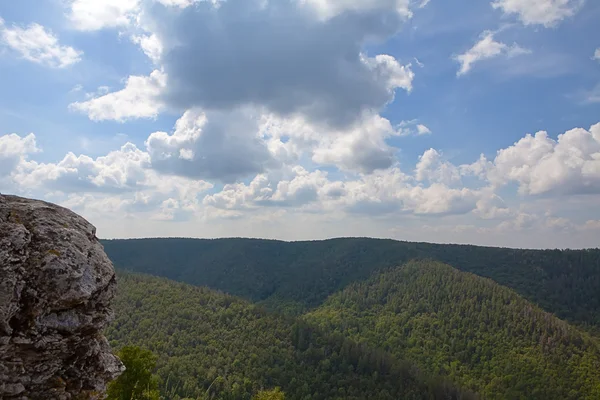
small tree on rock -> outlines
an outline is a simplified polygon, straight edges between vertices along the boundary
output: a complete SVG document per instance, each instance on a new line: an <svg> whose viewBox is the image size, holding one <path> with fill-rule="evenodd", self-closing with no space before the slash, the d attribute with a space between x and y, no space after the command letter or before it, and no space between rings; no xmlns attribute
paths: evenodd
<svg viewBox="0 0 600 400"><path fill-rule="evenodd" d="M159 400L158 381L153 372L156 367L157 358L151 351L132 346L125 346L117 353L127 370L117 379L109 384L107 394L107 400Z"/></svg>

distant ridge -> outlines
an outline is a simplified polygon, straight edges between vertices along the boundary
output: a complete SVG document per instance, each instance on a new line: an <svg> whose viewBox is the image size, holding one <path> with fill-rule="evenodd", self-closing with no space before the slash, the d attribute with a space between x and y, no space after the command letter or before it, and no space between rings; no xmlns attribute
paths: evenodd
<svg viewBox="0 0 600 400"><path fill-rule="evenodd" d="M343 238L319 241L287 242L272 240L235 238L229 239L187 239L165 238L156 239L103 240L106 252L118 268L160 276L196 285L212 287L263 304L269 308L295 315L319 306L328 296L352 283L366 279L373 273L402 264L413 259L432 259L446 263L458 269L491 279L512 289L541 308L592 332L600 330L600 250L526 250L475 246L401 242L389 239Z"/></svg>

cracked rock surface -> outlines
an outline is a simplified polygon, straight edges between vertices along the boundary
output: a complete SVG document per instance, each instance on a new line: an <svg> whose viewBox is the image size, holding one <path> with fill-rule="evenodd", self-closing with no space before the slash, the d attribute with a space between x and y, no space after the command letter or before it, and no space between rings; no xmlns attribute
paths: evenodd
<svg viewBox="0 0 600 400"><path fill-rule="evenodd" d="M95 235L96 229L83 218L67 209L45 202L0 194L0 399L10 400L41 399L102 399L107 383L124 371L121 362L113 355L106 339L101 333L112 317L111 302L116 292L116 281L113 266Z"/></svg>

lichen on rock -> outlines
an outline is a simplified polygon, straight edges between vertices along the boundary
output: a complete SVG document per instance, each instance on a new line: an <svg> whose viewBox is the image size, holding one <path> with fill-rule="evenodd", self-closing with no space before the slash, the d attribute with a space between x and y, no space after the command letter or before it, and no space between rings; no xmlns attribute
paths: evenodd
<svg viewBox="0 0 600 400"><path fill-rule="evenodd" d="M107 383L124 371L121 362L113 355L106 339L101 333L112 317L111 302L116 292L116 282L114 269L96 236L96 229L83 218L67 209L45 202L0 194L0 398L5 400L46 399L101 399Z"/></svg>

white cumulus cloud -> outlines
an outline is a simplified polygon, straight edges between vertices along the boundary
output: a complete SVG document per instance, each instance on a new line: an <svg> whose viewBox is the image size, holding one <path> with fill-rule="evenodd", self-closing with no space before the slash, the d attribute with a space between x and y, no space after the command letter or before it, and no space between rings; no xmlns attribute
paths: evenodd
<svg viewBox="0 0 600 400"><path fill-rule="evenodd" d="M107 93L83 102L75 102L69 105L70 109L86 113L90 119L95 121L108 120L114 120L122 122L130 119L139 118L155 118L164 107L164 105L160 99L160 95L164 89L166 84L166 76L161 70L155 70L148 76L130 76L127 80L124 88L116 92Z"/></svg>
<svg viewBox="0 0 600 400"><path fill-rule="evenodd" d="M4 21L0 18L0 44L9 48L26 60L50 67L57 68L64 68L74 64L80 61L83 54L84 53L69 46L61 45L57 36L42 26L36 23L32 23L26 27L13 26L9 27L5 25Z"/></svg>
<svg viewBox="0 0 600 400"><path fill-rule="evenodd" d="M153 62L158 63L162 54L163 49L162 44L158 38L154 33L150 35L133 35L131 38L132 42L138 44L142 50Z"/></svg>
<svg viewBox="0 0 600 400"><path fill-rule="evenodd" d="M497 0L492 3L492 7L496 9L500 9L506 14L511 15L516 14L520 21L526 25L542 25L548 27L553 26L566 18L573 16L580 8L585 0Z"/></svg>
<svg viewBox="0 0 600 400"><path fill-rule="evenodd" d="M442 159L442 155L434 149L429 149L421 155L415 169L415 178L419 181L426 181L442 183L448 185L460 182L461 178L461 173L459 168L449 162Z"/></svg>
<svg viewBox="0 0 600 400"><path fill-rule="evenodd" d="M257 175L249 184L241 183L226 185L222 191L204 198L203 205L230 211L239 211L277 206L298 208L312 212L332 212L341 211L354 215L369 215L373 216L410 214L419 215L440 215L463 214L475 209L481 193L465 188L455 189L439 183L435 183L428 186L414 185L409 177L396 168L376 172L356 180L330 180L327 173L319 170L310 172L296 165L283 177L273 173Z"/></svg>
<svg viewBox="0 0 600 400"><path fill-rule="evenodd" d="M30 155L41 151L36 145L34 133L24 137L14 134L0 136L0 185L1 189L38 197L44 196L76 210L101 218L117 213L119 215L143 215L147 213L151 219L170 220L191 216L198 212L201 202L200 195L213 187L211 183L201 180L162 174L152 168L149 154L128 142L119 149L102 156L94 158L69 152L58 162L40 163L29 159Z"/></svg>
<svg viewBox="0 0 600 400"><path fill-rule="evenodd" d="M386 143L386 138L397 135L398 131L391 125L390 121L378 115L372 115L366 114L360 121L349 130L333 131L321 136L318 145L313 151L312 160L318 164L327 165L334 165L344 170L355 171L370 173L375 170L388 168L394 164L397 150Z"/></svg>
<svg viewBox="0 0 600 400"><path fill-rule="evenodd" d="M36 144L35 134L31 133L24 137L14 134L11 134L0 136L0 179L11 174L19 164L25 161L29 155L40 151Z"/></svg>
<svg viewBox="0 0 600 400"><path fill-rule="evenodd" d="M404 174L397 167L383 171L378 171L371 175L363 176L360 180L345 182L346 195L339 201L344 203L348 212L353 213L379 215L394 214L438 215L465 214L475 209L478 198L481 196L481 192L464 187L460 188L452 188L442 183L435 182L428 185L415 184L411 176Z"/></svg>
<svg viewBox="0 0 600 400"><path fill-rule="evenodd" d="M147 32L132 39L165 71L166 85L161 100L171 108L182 111L193 108L227 110L246 106L261 107L282 117L303 116L312 122L338 127L351 125L365 111L379 111L392 101L398 89L410 92L415 75L410 65L385 54L365 55L363 45L370 40L395 35L409 14L398 11L410 6L409 2L393 0L377 0L362 2L307 1L267 2L260 0L230 0L222 2L198 1L191 7L143 6L138 25ZM332 12L337 16L324 18L321 9L328 15Z"/></svg>
<svg viewBox="0 0 600 400"><path fill-rule="evenodd" d="M516 182L519 186L519 191L524 194L538 195L547 193L570 194L600 193L600 123L592 126L589 130L578 128L570 130L558 136L557 140L551 139L545 130L538 132L534 135L527 135L512 146L499 151L489 172L489 178L492 183L501 185L510 182Z"/></svg>
<svg viewBox="0 0 600 400"><path fill-rule="evenodd" d="M248 184L241 183L225 185L222 191L205 197L203 201L203 205L223 210L237 210L254 209L262 207L269 207L300 208L319 201L321 195L326 196L327 191L331 185L327 178L327 173L322 171L310 172L300 166L294 166L282 175L279 173L259 174Z"/></svg>
<svg viewBox="0 0 600 400"><path fill-rule="evenodd" d="M390 138L403 136L425 134L426 127L414 121L404 121L395 126L387 119L378 114L371 112L364 112L352 126L341 128L331 128L312 123L305 118L300 117L292 118L279 118L273 115L263 116L262 129L263 133L272 137L273 151L280 154L276 157L281 160L287 158L294 162L303 154L309 155L314 163L321 165L331 165L345 171L365 173L371 173L376 170L389 168L397 162L396 156L399 149L387 143Z"/></svg>
<svg viewBox="0 0 600 400"><path fill-rule="evenodd" d="M128 143L117 150L95 159L85 155L78 156L70 152L58 163L38 163L34 161L24 163L19 170L15 177L21 185L31 188L42 186L54 190L65 192L119 192L136 190L148 184L148 175L149 159L148 154L140 150L134 144Z"/></svg>
<svg viewBox="0 0 600 400"><path fill-rule="evenodd" d="M455 60L460 63L460 67L457 73L457 76L464 75L470 71L475 63L501 56L510 58L516 56L530 53L530 50L521 47L515 43L510 46L504 43L496 41L494 38L494 33L490 31L485 31L480 36L480 40L471 48L464 53L454 57Z"/></svg>
<svg viewBox="0 0 600 400"><path fill-rule="evenodd" d="M267 167L275 162L267 144L259 134L258 117L246 110L237 110L228 112L189 110L177 121L174 133L158 132L152 133L147 139L146 144L152 166L163 173L196 178L230 182L263 172Z"/></svg>
<svg viewBox="0 0 600 400"><path fill-rule="evenodd" d="M76 29L84 31L90 31L99 30L105 28L114 28L128 25L134 19L140 5L140 0L68 0L68 17L71 21Z"/></svg>

